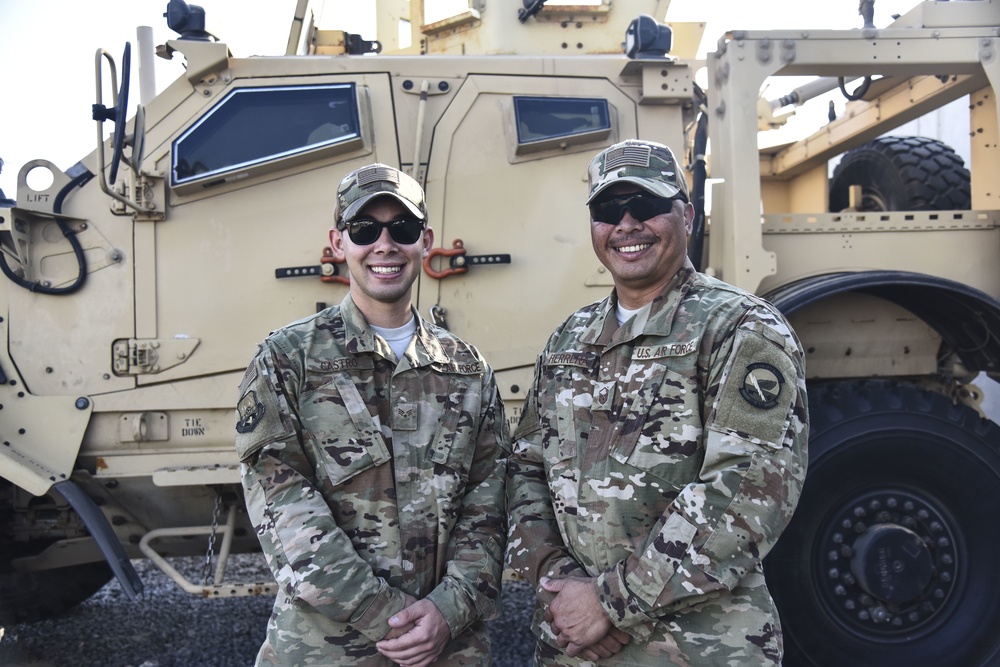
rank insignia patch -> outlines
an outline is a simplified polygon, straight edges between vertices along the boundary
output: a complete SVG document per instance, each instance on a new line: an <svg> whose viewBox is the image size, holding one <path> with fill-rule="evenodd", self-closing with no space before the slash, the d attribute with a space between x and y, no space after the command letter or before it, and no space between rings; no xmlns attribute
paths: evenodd
<svg viewBox="0 0 1000 667"><path fill-rule="evenodd" d="M393 430L410 431L418 430L418 412L417 405L412 403L404 403L395 405L393 416L392 426Z"/></svg>
<svg viewBox="0 0 1000 667"><path fill-rule="evenodd" d="M609 381L607 382L596 382L594 387L593 410L600 411L609 411L612 407L615 395L615 381Z"/></svg>
<svg viewBox="0 0 1000 667"><path fill-rule="evenodd" d="M239 418L236 424L236 430L240 433L250 433L259 425L265 413L265 408L262 402L258 401L255 390L250 390L241 398L237 406L237 410Z"/></svg>
<svg viewBox="0 0 1000 667"><path fill-rule="evenodd" d="M785 381L784 377L776 367L763 361L749 364L741 386L739 390L740 395L750 404L760 409L770 409L777 405L782 385Z"/></svg>

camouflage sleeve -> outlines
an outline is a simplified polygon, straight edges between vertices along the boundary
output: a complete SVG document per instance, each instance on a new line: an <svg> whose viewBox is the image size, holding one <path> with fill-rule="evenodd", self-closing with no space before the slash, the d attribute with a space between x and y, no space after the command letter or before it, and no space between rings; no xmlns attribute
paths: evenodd
<svg viewBox="0 0 1000 667"><path fill-rule="evenodd" d="M242 462L242 478L247 508L269 566L279 586L297 603L311 606L335 622L348 623L373 641L381 640L389 630L388 619L405 606L403 593L387 584L357 555L349 538L338 526L325 500L313 482L312 466L301 445L301 430L295 406L296 384L290 364L282 364L280 376L275 358L264 349L249 367L242 387L237 426L237 450Z"/></svg>
<svg viewBox="0 0 1000 667"><path fill-rule="evenodd" d="M500 616L500 599L506 519L504 508L506 479L505 472L509 451L509 435L502 402L492 369L488 368L483 380L481 408L478 431L473 437L474 452L467 486L447 548L445 576L428 596L446 618L453 637L457 636L481 617L488 621Z"/></svg>
<svg viewBox="0 0 1000 667"><path fill-rule="evenodd" d="M805 474L808 422L802 352L794 335L781 320L766 322L751 317L734 330L734 334L723 341L712 365L703 409L706 419L703 437L704 460L697 480L684 487L653 529L642 549L600 575L598 585L601 602L614 624L641 639L650 632L648 621L696 603L719 590L732 590L749 574L759 570L761 559L767 554L790 519L800 493Z"/></svg>
<svg viewBox="0 0 1000 667"><path fill-rule="evenodd" d="M587 572L571 555L565 545L557 522L547 481L542 453L545 437L558 437L558 433L546 434L539 418L537 401L541 377L541 356L536 362L534 383L526 399L521 419L514 433L512 451L508 467L507 501L509 518L509 529L506 556L507 565L516 573L537 587L541 576L588 576Z"/></svg>

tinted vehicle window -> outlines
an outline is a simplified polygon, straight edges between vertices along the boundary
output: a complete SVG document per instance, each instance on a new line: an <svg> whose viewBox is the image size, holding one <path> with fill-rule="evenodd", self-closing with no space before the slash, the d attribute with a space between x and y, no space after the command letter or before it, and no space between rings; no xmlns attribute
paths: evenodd
<svg viewBox="0 0 1000 667"><path fill-rule="evenodd" d="M354 84L293 87L235 89L173 143L173 184L180 184L241 169L259 163L358 138L360 134L357 98Z"/></svg>
<svg viewBox="0 0 1000 667"><path fill-rule="evenodd" d="M610 129L611 125L608 101L603 99L575 98L550 98L514 96L514 105L518 138L518 142L522 144Z"/></svg>

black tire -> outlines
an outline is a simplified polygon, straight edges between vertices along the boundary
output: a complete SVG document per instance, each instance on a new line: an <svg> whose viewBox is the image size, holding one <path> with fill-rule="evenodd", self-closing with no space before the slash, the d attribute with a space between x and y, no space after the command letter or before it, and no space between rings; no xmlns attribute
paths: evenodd
<svg viewBox="0 0 1000 667"><path fill-rule="evenodd" d="M849 186L862 185L862 201L859 211L953 210L969 210L971 206L970 174L961 158L947 145L939 141L921 137L881 137L845 154L835 169L830 184L830 211L837 212L849 207Z"/></svg>
<svg viewBox="0 0 1000 667"><path fill-rule="evenodd" d="M966 406L952 404L946 397L908 385L876 381L831 383L810 389L809 471L800 502L787 530L765 561L766 578L780 614L785 640L785 667L848 665L854 667L895 665L984 667L1000 661L1000 566L1000 539L997 527L1000 502L1000 428Z"/></svg>
<svg viewBox="0 0 1000 667"><path fill-rule="evenodd" d="M11 483L0 478L0 627L48 619L68 611L94 594L110 580L113 574L109 565L103 561L35 572L20 572L13 569L12 562L16 558L37 554L47 547L49 543L14 541L12 537L16 520L10 501L13 496Z"/></svg>
<svg viewBox="0 0 1000 667"><path fill-rule="evenodd" d="M106 562L95 562L36 572L13 572L6 566L0 574L0 626L40 621L57 616L73 608L90 597L104 586L112 578L112 571Z"/></svg>

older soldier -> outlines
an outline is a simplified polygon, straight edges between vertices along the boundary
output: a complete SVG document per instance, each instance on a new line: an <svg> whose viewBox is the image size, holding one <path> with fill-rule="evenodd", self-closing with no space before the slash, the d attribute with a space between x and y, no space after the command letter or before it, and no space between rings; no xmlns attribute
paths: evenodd
<svg viewBox="0 0 1000 667"><path fill-rule="evenodd" d="M802 350L789 325L770 304L744 291L696 272L685 253L693 216L686 182L668 146L631 139L601 152L589 167L592 248L615 280L612 295L577 311L556 330L536 363L535 380L514 438L508 477L509 528L508 564L538 588L534 625L537 665L579 665L586 658L604 665L779 665L782 657L781 627L762 575L761 561L788 523L800 493L806 466L807 415Z"/></svg>
<svg viewBox="0 0 1000 667"><path fill-rule="evenodd" d="M508 455L507 427L493 372L475 348L421 318L410 302L412 285L433 242L422 189L412 178L389 166L374 164L348 174L339 186L330 240L335 258L345 260L351 278L350 291L342 303L273 332L261 345L241 384L236 431L247 507L279 589L257 665L490 665L490 647L485 621L498 616L505 520L503 512L506 459Z"/></svg>

